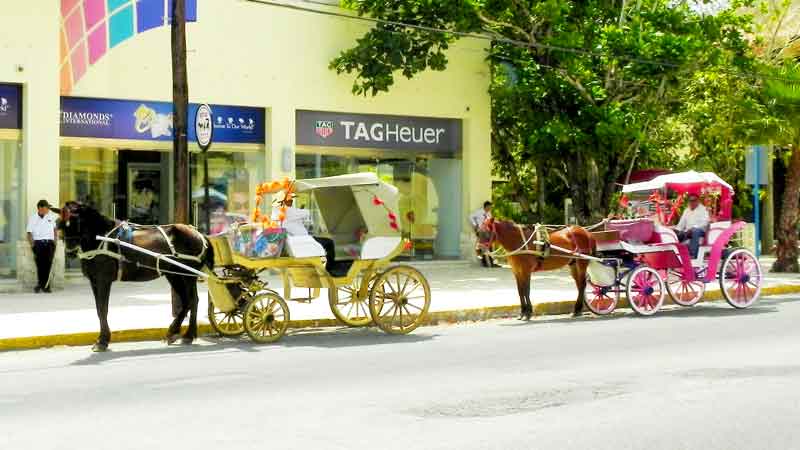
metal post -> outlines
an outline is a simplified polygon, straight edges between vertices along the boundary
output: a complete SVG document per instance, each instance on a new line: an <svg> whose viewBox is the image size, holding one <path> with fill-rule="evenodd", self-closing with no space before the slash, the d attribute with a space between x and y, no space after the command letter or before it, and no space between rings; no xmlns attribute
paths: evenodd
<svg viewBox="0 0 800 450"><path fill-rule="evenodd" d="M208 151L206 151L203 158L204 166L204 204L205 206L204 213L205 233L210 234L210 204L209 181L209 172L208 163L209 155Z"/></svg>
<svg viewBox="0 0 800 450"><path fill-rule="evenodd" d="M760 169L761 171L760 162L761 146L754 146L753 149L755 172L753 190L754 212L755 238L755 253L757 258L759 258L761 249L760 246L760 224L761 220L760 215Z"/></svg>

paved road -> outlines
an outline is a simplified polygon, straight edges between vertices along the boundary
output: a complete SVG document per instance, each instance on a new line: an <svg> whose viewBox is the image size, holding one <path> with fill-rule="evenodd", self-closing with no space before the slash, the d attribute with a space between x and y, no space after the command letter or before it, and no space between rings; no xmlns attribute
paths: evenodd
<svg viewBox="0 0 800 450"><path fill-rule="evenodd" d="M389 337L370 330L341 330L295 333L278 345L257 347L245 341L208 340L190 347L165 347L157 343L118 344L107 354L91 355L86 347L0 353L0 449L145 449L180 448L209 449L643 449L800 449L800 298L770 298L748 311L735 311L723 305L704 305L688 310L666 311L653 318L553 318L525 323L509 321L421 329L411 336Z"/></svg>

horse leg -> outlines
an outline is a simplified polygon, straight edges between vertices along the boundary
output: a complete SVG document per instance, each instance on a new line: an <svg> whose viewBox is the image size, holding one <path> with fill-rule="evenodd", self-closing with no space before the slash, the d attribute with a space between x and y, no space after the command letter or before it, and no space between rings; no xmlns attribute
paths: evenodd
<svg viewBox="0 0 800 450"><path fill-rule="evenodd" d="M514 273L518 291L518 295L520 300L520 314L517 320L523 320L526 314L525 286L525 282L523 277L519 273L515 271Z"/></svg>
<svg viewBox="0 0 800 450"><path fill-rule="evenodd" d="M187 331L183 336L182 340L183 344L191 344L193 340L197 337L197 318L199 301L197 291L197 283L195 279L186 278L185 283L186 289L185 294L188 301L189 315L189 325Z"/></svg>
<svg viewBox="0 0 800 450"><path fill-rule="evenodd" d="M91 349L95 352L103 352L107 350L110 342L111 336L110 328L108 324L108 315L111 280L100 277L90 278L90 282L95 299L96 309L100 325L100 333L98 339Z"/></svg>
<svg viewBox="0 0 800 450"><path fill-rule="evenodd" d="M184 277L175 275L167 275L167 278L173 290L179 298L181 305L180 310L175 317L168 330L166 338L167 344L170 345L176 342L180 337L180 330L183 322L188 312L188 299L186 293L186 289Z"/></svg>
<svg viewBox="0 0 800 450"><path fill-rule="evenodd" d="M588 262L583 260L577 260L570 264L570 270L578 291L578 297L574 309L573 316L577 316L581 315L585 301L585 294L587 283L586 271L588 266Z"/></svg>
<svg viewBox="0 0 800 450"><path fill-rule="evenodd" d="M526 283L525 288L526 310L526 320L530 320L533 314L533 307L530 295L532 283L532 276L529 276Z"/></svg>

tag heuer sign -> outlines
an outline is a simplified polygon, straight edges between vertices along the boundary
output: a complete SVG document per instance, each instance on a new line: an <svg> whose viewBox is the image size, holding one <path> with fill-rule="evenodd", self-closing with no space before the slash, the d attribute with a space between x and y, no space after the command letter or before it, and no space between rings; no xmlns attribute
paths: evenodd
<svg viewBox="0 0 800 450"><path fill-rule="evenodd" d="M329 121L316 121L315 133L322 138L325 139L329 137L334 134L334 128L333 121L327 120Z"/></svg>
<svg viewBox="0 0 800 450"><path fill-rule="evenodd" d="M198 144L202 151L207 151L212 142L213 136L213 119L211 109L206 103L198 107L195 119L195 130Z"/></svg>
<svg viewBox="0 0 800 450"><path fill-rule="evenodd" d="M355 148L410 150L417 152L442 153L459 153L462 149L462 123L460 119L380 115L298 110L296 114L296 145Z"/></svg>

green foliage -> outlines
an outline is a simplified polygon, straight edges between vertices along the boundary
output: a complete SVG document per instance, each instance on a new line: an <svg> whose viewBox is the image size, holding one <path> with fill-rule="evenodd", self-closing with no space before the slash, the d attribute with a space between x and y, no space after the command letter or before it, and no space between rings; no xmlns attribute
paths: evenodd
<svg viewBox="0 0 800 450"><path fill-rule="evenodd" d="M493 159L497 173L507 179L512 187L507 195L532 213L535 204L540 219L549 215L546 204L560 210L562 197L572 197L579 219L585 222L604 217L620 179L640 164L677 164L677 159L658 145L659 141L681 141L679 129L665 130L664 119L679 114L687 81L707 68L748 69L752 62L745 38L751 18L737 14L735 9L752 4L748 1L732 1L731 8L713 16L700 16L683 4L662 0L346 0L345 5L363 15L419 26L446 29L447 33L388 24L377 25L331 63L334 71L356 75L353 92L371 96L390 89L397 74L409 78L425 70L443 70L447 65L447 49L459 36L455 32L478 33L494 37L487 56L492 72L491 82ZM682 137L692 136L694 131L684 130Z"/></svg>

